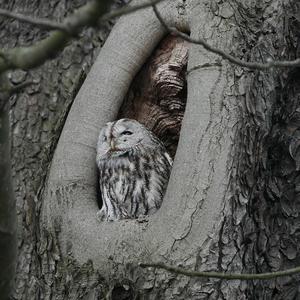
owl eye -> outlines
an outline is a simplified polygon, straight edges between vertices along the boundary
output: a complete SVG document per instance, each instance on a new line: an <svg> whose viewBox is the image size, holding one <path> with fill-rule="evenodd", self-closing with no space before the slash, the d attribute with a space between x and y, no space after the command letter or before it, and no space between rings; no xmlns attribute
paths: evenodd
<svg viewBox="0 0 300 300"><path fill-rule="evenodd" d="M107 137L105 135L103 138L104 143L105 142L107 141Z"/></svg>
<svg viewBox="0 0 300 300"><path fill-rule="evenodd" d="M134 133L128 130L127 130L123 132L122 131L122 135L131 135Z"/></svg>

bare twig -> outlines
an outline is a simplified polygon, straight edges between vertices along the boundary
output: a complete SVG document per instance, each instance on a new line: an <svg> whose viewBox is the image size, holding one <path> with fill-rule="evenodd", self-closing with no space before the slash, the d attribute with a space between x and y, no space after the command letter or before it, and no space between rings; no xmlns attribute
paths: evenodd
<svg viewBox="0 0 300 300"><path fill-rule="evenodd" d="M2 51L2 55L0 58L0 73L8 70L19 69L29 69L40 65L51 57L53 57L66 46L70 39L85 26L95 26L97 21L100 16L107 12L110 4L110 0L93 0L76 11L63 22L62 26L69 29L67 31L57 30L53 31L48 37L40 41L29 47L21 47Z"/></svg>
<svg viewBox="0 0 300 300"><path fill-rule="evenodd" d="M2 16L18 20L22 22L28 23L45 29L52 30L58 30L63 31L68 33L72 33L69 28L66 24L60 23L46 19L42 18L35 18L18 13L13 12L5 9L0 9L0 16ZM121 8L105 14L98 20L102 23L111 19L124 15L129 14L134 12L151 6L158 3L164 0L153 0L152 2L148 2L133 6L126 6Z"/></svg>
<svg viewBox="0 0 300 300"><path fill-rule="evenodd" d="M300 66L300 58L290 61L275 61L270 58L267 62L268 63L248 62L244 61L237 58L231 55L220 49L214 47L208 44L205 40L200 38L198 39L191 38L190 36L178 30L174 27L169 26L164 20L161 15L157 9L156 5L152 2L152 6L155 14L161 24L165 27L167 31L191 43L203 46L207 50L218 55L232 63L239 66L244 67L251 69L264 70L269 69L273 67L279 68L286 67L293 67Z"/></svg>
<svg viewBox="0 0 300 300"><path fill-rule="evenodd" d="M35 25L36 25L43 28L53 30L58 30L67 31L67 28L63 25L52 21L47 19L38 18L34 18L17 13L13 12L3 9L0 8L0 15L3 16L10 18L16 19L17 20Z"/></svg>
<svg viewBox="0 0 300 300"><path fill-rule="evenodd" d="M159 3L160 2L165 1L163 0L153 0L148 2L133 6L126 6L119 9L117 9L104 15L100 18L100 21L101 23L114 18L124 15L129 14L134 12L151 6Z"/></svg>
<svg viewBox="0 0 300 300"><path fill-rule="evenodd" d="M5 51L1 51L0 56L0 73L10 70L17 69L30 69L40 65L48 59L53 57L67 45L68 41L74 37L84 26L96 26L99 18L103 15L103 20L130 13L140 9L145 8L164 0L157 0L130 7L122 8L111 13L105 15L111 1L109 0L93 0L80 8L76 11L61 24L57 24L52 22L41 19L34 20L29 17L22 16L18 14L18 19L27 22L45 27L48 26L48 29L59 29L54 31L46 38L29 47L21 47L12 49ZM10 16L7 13L6 16Z"/></svg>
<svg viewBox="0 0 300 300"><path fill-rule="evenodd" d="M159 263L141 263L139 267L145 268L150 267L163 269L173 273L179 274L191 277L212 278L224 279L229 280L252 280L256 279L265 280L273 279L279 277L289 276L300 272L300 267L298 267L281 271L264 273L258 274L240 274L232 273L210 272L204 272L190 271L180 268L170 266Z"/></svg>

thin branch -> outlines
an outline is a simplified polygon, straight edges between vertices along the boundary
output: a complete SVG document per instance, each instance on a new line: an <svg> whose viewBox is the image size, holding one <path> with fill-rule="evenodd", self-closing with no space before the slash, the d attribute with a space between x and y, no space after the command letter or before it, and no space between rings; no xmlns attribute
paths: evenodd
<svg viewBox="0 0 300 300"><path fill-rule="evenodd" d="M232 273L210 272L204 272L190 271L180 268L165 265L161 263L144 263L146 264L141 263L139 267L145 268L150 267L163 269L173 273L179 274L191 277L212 278L224 279L229 280L255 280L253 279L267 280L276 278L280 277L289 276L300 272L300 267L298 267L281 271L264 273L258 274L240 274Z"/></svg>
<svg viewBox="0 0 300 300"><path fill-rule="evenodd" d="M35 25L47 24L48 27L55 26L60 28L52 32L49 37L46 38L29 47L20 47L1 52L0 59L0 73L10 70L17 69L30 69L38 66L45 62L48 59L53 57L66 46L69 41L85 26L96 26L99 18L103 15L105 20L114 17L129 13L152 5L153 3L157 3L164 0L156 0L152 2L144 3L135 7L129 7L120 9L110 14L105 15L111 1L109 0L93 0L80 8L65 20L62 24L56 24L50 21L47 21L40 19L34 21ZM22 21L32 22L31 18L22 16Z"/></svg>
<svg viewBox="0 0 300 300"><path fill-rule="evenodd" d="M38 18L34 18L17 13L9 11L5 9L1 9L0 7L0 16L4 16L6 17L15 19L23 22L32 24L42 28L53 30L56 30L67 31L67 28L63 25L52 21L47 19Z"/></svg>
<svg viewBox="0 0 300 300"><path fill-rule="evenodd" d="M70 28L65 24L52 21L47 19L41 18L35 18L18 13L13 12L5 9L0 9L0 16L11 18L40 27L45 29L52 30L59 30L64 32L71 33ZM145 3L133 6L126 6L121 8L105 14L100 18L100 22L102 23L111 19L124 15L129 14L134 12L151 6L158 3L164 0L156 0L154 1Z"/></svg>
<svg viewBox="0 0 300 300"><path fill-rule="evenodd" d="M153 0L142 4L141 4L133 6L126 6L119 9L117 9L104 15L100 18L100 21L101 23L106 21L117 17L135 12L139 10L147 8L153 5L153 4L155 5L165 0Z"/></svg>
<svg viewBox="0 0 300 300"><path fill-rule="evenodd" d="M270 58L267 62L268 63L248 62L244 61L237 58L231 55L220 49L214 47L208 44L205 40L200 38L198 39L191 38L190 36L178 30L174 27L171 27L166 23L157 9L156 5L152 0L152 5L154 12L160 23L164 26L167 31L173 34L182 38L182 39L194 44L201 45L207 50L218 55L232 63L239 66L244 67L251 69L264 70L269 69L273 67L277 68L288 67L293 67L300 66L300 58L290 61L274 61Z"/></svg>
<svg viewBox="0 0 300 300"><path fill-rule="evenodd" d="M55 30L46 38L29 47L22 47L11 49L6 51L2 51L2 56L0 56L0 73L9 70L18 69L29 69L40 65L48 59L53 57L66 46L69 41L85 26L96 26L96 23L100 16L104 15L108 10L111 0L93 0L80 8L76 11L62 23L62 26L69 29L63 31L61 30Z"/></svg>

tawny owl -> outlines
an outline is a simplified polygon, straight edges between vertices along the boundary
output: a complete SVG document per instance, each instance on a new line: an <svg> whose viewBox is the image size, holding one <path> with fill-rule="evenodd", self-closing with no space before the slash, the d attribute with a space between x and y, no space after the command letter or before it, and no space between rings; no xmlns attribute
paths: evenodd
<svg viewBox="0 0 300 300"><path fill-rule="evenodd" d="M113 220L138 218L140 216L152 214L160 208L167 185L172 165L172 160L164 146L154 134L137 121L129 119L121 119L114 122L109 122L100 132L97 147L97 155L96 160L99 170L99 181L101 194L103 205L101 209L98 213L98 217L103 220L113 221Z"/></svg>

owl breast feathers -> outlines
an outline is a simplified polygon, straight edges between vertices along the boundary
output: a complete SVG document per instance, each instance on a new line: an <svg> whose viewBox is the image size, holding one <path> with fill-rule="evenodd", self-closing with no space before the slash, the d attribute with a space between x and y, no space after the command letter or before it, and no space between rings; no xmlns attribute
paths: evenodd
<svg viewBox="0 0 300 300"><path fill-rule="evenodd" d="M167 185L172 165L172 160L164 146L154 134L138 122L130 119L121 119L114 122L109 122L100 132L97 147L97 155L96 160L99 170L99 181L101 194L103 205L98 215L101 219L110 221L122 219L132 219L140 216L152 214L160 208Z"/></svg>

